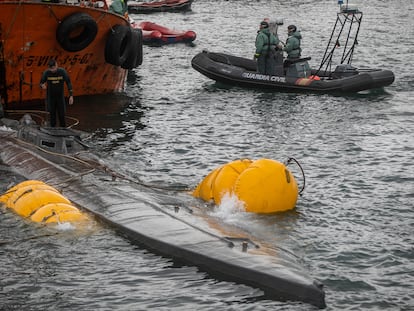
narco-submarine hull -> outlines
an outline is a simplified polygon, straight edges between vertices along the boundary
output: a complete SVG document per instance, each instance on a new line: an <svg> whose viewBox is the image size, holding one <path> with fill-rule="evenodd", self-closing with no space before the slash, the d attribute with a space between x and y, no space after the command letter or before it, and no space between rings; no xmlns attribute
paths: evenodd
<svg viewBox="0 0 414 311"><path fill-rule="evenodd" d="M75 205L93 214L99 219L109 224L133 241L157 254L167 256L185 264L194 265L218 278L242 283L262 289L269 298L277 300L303 301L321 308L325 308L325 295L322 284L311 277L295 260L294 256L282 250L273 248L255 239L240 229L228 228L210 216L200 207L201 203L186 192L182 192L154 189L116 172L90 156L88 151L79 151L83 146L82 142L69 131L66 136L56 130L44 129L34 126L23 126L16 132L3 130L0 121L0 161L11 167L19 174L28 179L40 180L56 188ZM58 154L54 147L64 148L68 153Z"/></svg>

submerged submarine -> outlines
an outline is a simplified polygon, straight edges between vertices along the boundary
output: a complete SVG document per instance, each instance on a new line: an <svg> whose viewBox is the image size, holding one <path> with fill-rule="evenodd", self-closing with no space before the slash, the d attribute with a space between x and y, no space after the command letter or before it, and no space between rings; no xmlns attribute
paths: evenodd
<svg viewBox="0 0 414 311"><path fill-rule="evenodd" d="M26 117L22 122L10 122L5 119L0 119L0 161L11 167L19 174L28 179L38 180L56 188L77 207L92 214L99 220L110 225L132 241L157 254L169 257L186 264L197 266L214 277L246 284L263 290L267 297L283 301L299 301L311 304L319 308L326 308L323 284L313 278L296 262L294 256L259 241L242 231L235 234L233 230L226 230L225 224L219 223L197 206L197 200L189 194L151 188L102 164L96 156L90 153L87 146L76 131L69 129L41 127Z"/></svg>

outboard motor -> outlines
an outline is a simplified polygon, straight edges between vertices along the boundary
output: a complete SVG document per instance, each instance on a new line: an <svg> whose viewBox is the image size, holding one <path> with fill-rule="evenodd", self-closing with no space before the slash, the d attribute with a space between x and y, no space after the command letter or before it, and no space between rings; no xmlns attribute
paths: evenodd
<svg viewBox="0 0 414 311"><path fill-rule="evenodd" d="M287 60L285 61L286 73L286 77L299 78L306 78L310 76L311 74L311 69L307 61L311 59L312 58L308 57L306 58L302 58L295 60Z"/></svg>

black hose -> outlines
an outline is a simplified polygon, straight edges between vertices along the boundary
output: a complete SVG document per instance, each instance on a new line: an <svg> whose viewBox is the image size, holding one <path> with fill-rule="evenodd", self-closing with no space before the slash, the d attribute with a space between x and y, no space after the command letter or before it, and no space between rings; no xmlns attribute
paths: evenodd
<svg viewBox="0 0 414 311"><path fill-rule="evenodd" d="M299 190L299 195L301 195L305 188L305 176L304 171L302 167L298 161L294 158L290 157L286 162L286 166L290 164L291 162L292 164L292 161L296 163L300 169L302 173L303 179L303 185L300 191Z"/></svg>

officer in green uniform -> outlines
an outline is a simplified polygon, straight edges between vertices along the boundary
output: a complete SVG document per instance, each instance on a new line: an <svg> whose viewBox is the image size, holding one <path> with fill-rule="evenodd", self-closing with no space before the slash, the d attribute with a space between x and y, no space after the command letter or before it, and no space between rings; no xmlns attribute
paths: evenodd
<svg viewBox="0 0 414 311"><path fill-rule="evenodd" d="M65 117L66 105L64 94L64 83L66 83L69 91L69 105L73 105L73 97L72 86L70 78L65 69L58 67L56 60L50 59L48 65L48 69L43 72L40 82L41 89L47 89L47 109L50 114L50 126L55 128L56 124L56 112L59 119L59 123L61 127L66 127Z"/></svg>
<svg viewBox="0 0 414 311"><path fill-rule="evenodd" d="M298 31L296 26L294 25L289 25L288 28L288 37L284 49L283 47L283 51L287 52L287 59L290 60L295 59L299 59L301 56L301 52L300 41L302 38L300 31Z"/></svg>
<svg viewBox="0 0 414 311"><path fill-rule="evenodd" d="M257 61L257 65L259 73L271 75L275 74L276 65L275 60L275 56L274 54L278 44L279 44L279 39L274 34L269 31L269 23L263 20L260 24L260 28L257 35L255 43L256 51L254 57Z"/></svg>
<svg viewBox="0 0 414 311"><path fill-rule="evenodd" d="M125 16L125 13L127 13L128 9L127 5L125 1L126 0L113 0L109 7L109 11L120 15Z"/></svg>

